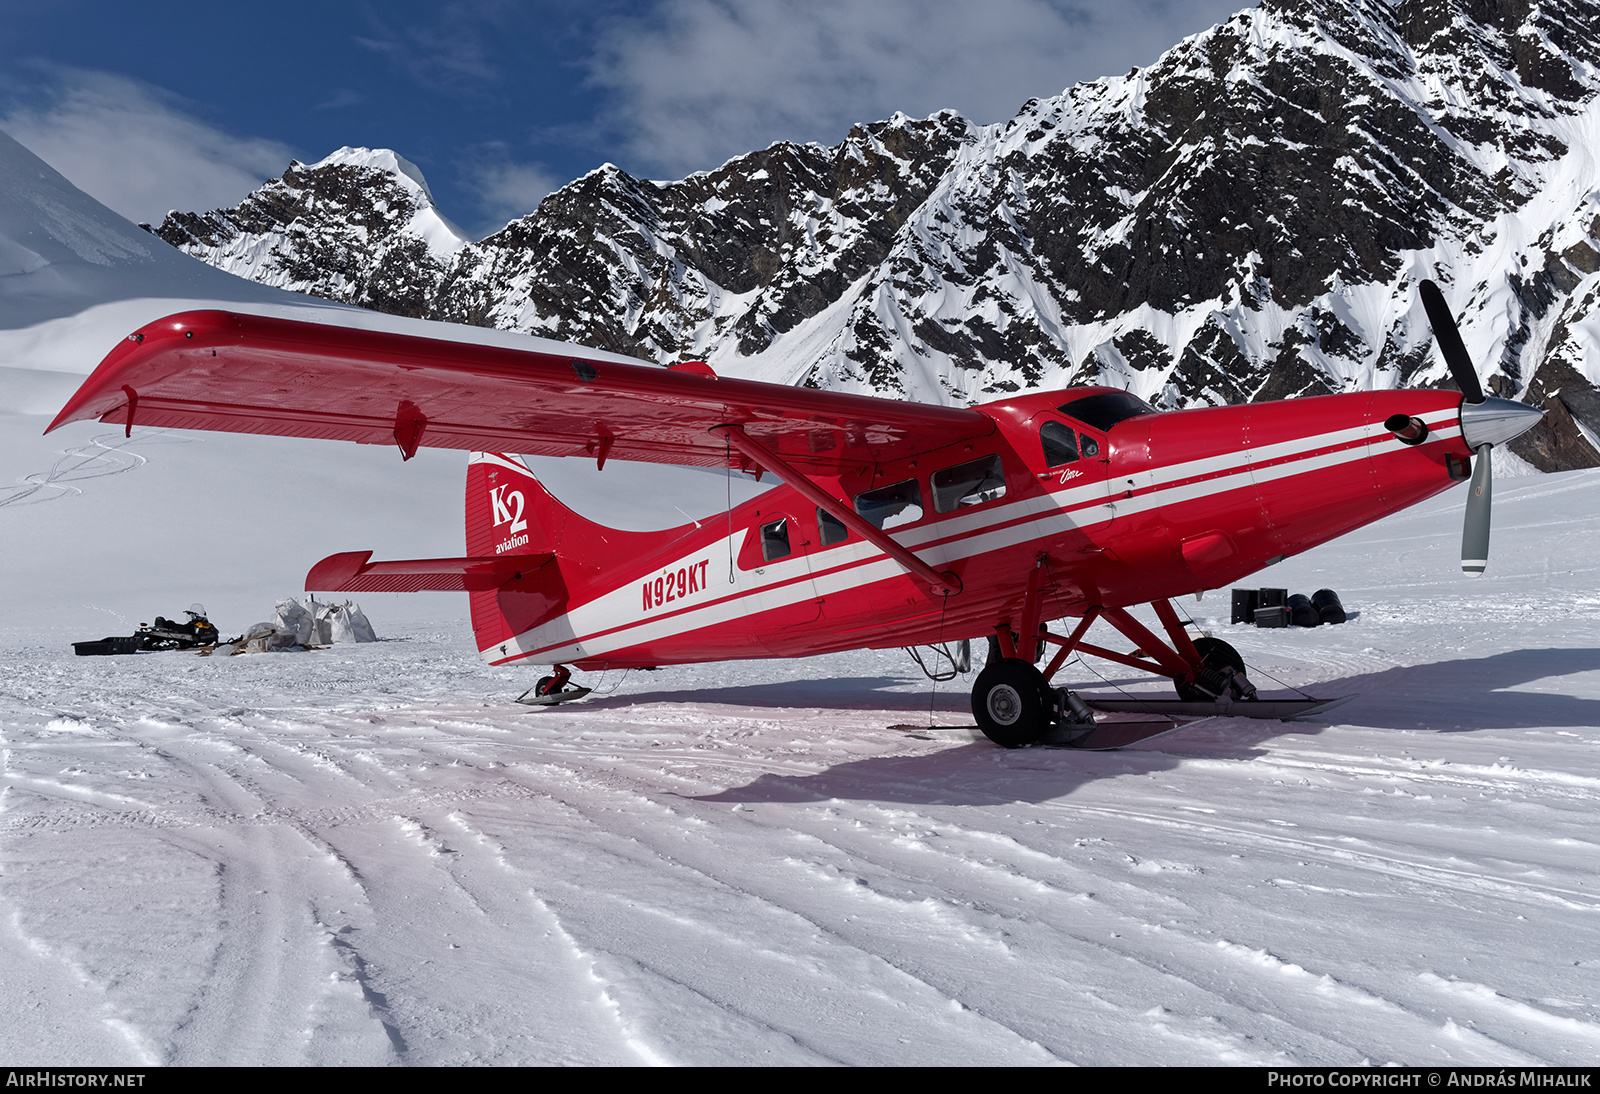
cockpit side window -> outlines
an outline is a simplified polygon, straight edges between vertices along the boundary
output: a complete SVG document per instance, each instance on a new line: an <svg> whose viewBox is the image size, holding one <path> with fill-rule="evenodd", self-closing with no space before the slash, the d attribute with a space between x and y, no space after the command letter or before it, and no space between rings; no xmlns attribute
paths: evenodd
<svg viewBox="0 0 1600 1094"><path fill-rule="evenodd" d="M1071 401L1058 408L1061 413L1081 421L1102 432L1110 432L1113 427L1128 418L1156 413L1153 407L1128 392L1104 392Z"/></svg>
<svg viewBox="0 0 1600 1094"><path fill-rule="evenodd" d="M1055 467L1076 461L1079 457L1075 432L1065 424L1055 421L1048 421L1041 427L1040 437L1047 467Z"/></svg>

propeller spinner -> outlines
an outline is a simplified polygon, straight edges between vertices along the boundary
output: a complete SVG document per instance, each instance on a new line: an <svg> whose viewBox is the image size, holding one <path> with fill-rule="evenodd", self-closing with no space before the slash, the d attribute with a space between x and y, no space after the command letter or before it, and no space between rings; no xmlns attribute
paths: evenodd
<svg viewBox="0 0 1600 1094"><path fill-rule="evenodd" d="M1436 341L1456 383L1464 396L1460 414L1463 440L1476 453L1464 521L1462 544L1462 569L1469 576L1480 576L1486 567L1489 541L1492 491L1492 471L1490 455L1493 446L1521 435L1541 419L1544 412L1526 404L1486 395L1444 296L1432 280L1423 280L1419 289Z"/></svg>

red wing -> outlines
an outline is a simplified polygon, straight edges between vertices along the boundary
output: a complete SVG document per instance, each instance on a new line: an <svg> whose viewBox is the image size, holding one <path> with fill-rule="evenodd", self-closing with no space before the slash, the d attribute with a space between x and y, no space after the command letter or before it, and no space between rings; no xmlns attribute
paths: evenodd
<svg viewBox="0 0 1600 1094"><path fill-rule="evenodd" d="M218 311L193 311L170 316L142 328L112 350L49 427L77 420L396 444L408 455L419 446L714 466L725 463L726 443L706 430L721 424L738 424L790 461L812 471L841 471L864 463L908 456L989 434L993 421L977 411L724 378L642 363L624 365L574 347L570 354L497 347Z"/></svg>

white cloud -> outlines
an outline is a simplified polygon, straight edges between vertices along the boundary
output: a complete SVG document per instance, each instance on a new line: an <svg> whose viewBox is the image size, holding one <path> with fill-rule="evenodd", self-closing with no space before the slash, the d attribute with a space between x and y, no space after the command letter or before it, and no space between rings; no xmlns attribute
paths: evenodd
<svg viewBox="0 0 1600 1094"><path fill-rule="evenodd" d="M213 128L183 110L179 98L144 83L106 73L64 68L51 70L41 104L13 104L0 120L0 128L38 155L78 187L130 220L157 222L170 210L201 211L235 203L266 179L280 174L292 156L287 146L269 140L236 138Z"/></svg>
<svg viewBox="0 0 1600 1094"><path fill-rule="evenodd" d="M938 0L666 0L647 16L611 23L591 64L591 78L615 96L613 124L620 127L634 154L654 169L673 174L710 168L731 156L781 139L839 141L853 122L882 119L899 110L919 117L949 106L981 124L1010 118L1028 98L1052 96L1071 84L1150 63L1165 49L1249 4L1247 0Z"/></svg>
<svg viewBox="0 0 1600 1094"><path fill-rule="evenodd" d="M474 184L480 195L480 207L488 217L496 221L491 230L497 230L504 222L522 217L534 211L541 199L556 189L561 183L552 173L535 164L502 163L480 169L476 174Z"/></svg>

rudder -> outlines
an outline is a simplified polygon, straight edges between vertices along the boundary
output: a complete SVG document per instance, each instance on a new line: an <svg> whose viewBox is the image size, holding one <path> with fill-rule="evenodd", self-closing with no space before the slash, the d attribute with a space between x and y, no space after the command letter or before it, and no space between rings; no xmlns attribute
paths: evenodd
<svg viewBox="0 0 1600 1094"><path fill-rule="evenodd" d="M532 572L497 589L471 593L473 624L480 652L489 660L498 660L490 651L565 611L575 594L580 602L595 597L677 533L644 533L616 530L584 518L557 500L514 454L474 452L468 466L465 505L466 549L469 556L555 555Z"/></svg>
<svg viewBox="0 0 1600 1094"><path fill-rule="evenodd" d="M511 454L475 452L470 455L465 488L465 544L468 555L483 556L551 554L563 537L565 508L539 484L519 458ZM552 560L532 575L500 588L470 592L472 624L480 653L488 660L493 649L559 611L565 600L558 560Z"/></svg>
<svg viewBox="0 0 1600 1094"><path fill-rule="evenodd" d="M468 467L465 503L466 550L469 555L535 554L553 551L560 539L561 517L568 511L543 488L516 456L497 453L473 452Z"/></svg>

